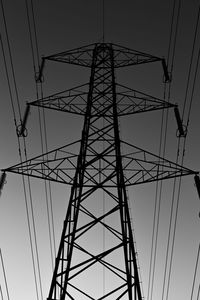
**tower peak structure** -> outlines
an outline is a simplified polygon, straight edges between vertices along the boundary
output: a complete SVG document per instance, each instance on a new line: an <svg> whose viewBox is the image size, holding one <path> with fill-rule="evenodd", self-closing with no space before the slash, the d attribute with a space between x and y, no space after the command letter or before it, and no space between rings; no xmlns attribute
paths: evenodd
<svg viewBox="0 0 200 300"><path fill-rule="evenodd" d="M71 190L68 207L64 223L48 297L49 300L79 299L106 299L110 300L123 299L142 299L137 257L130 216L127 192L127 187L144 183L198 173L151 153L124 141L120 138L119 127L119 118L127 115L174 107L177 106L170 103L117 83L115 79L115 72L117 68L159 61L162 63L166 80L169 80L166 64L162 58L154 56L109 43L98 43L44 57L43 58L39 74L38 81L42 80L44 64L48 60L88 67L91 71L89 83L44 97L27 104L85 116L81 139L6 169L3 171L16 173L71 185ZM121 150L123 145L123 155Z"/></svg>

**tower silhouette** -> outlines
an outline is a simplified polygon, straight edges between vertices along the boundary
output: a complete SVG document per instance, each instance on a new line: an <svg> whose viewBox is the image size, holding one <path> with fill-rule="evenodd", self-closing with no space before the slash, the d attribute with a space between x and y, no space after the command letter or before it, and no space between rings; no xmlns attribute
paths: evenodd
<svg viewBox="0 0 200 300"><path fill-rule="evenodd" d="M43 75L44 62L51 60L90 68L90 78L89 83L57 93L29 103L28 106L39 106L60 111L77 114L84 116L84 121L81 139L6 169L5 172L12 172L71 185L71 190L67 212L63 227L48 298L50 300L79 299L130 299L142 299L137 257L129 209L127 190L129 186L197 173L135 146L121 139L119 131L119 118L131 114L146 112L159 109L178 108L173 104L162 100L117 83L115 79L115 72L118 68L160 61L163 67L166 80L169 80L165 61L161 58L109 43L97 43L42 58L43 59L38 79L40 81ZM21 128L25 128L24 123Z"/></svg>

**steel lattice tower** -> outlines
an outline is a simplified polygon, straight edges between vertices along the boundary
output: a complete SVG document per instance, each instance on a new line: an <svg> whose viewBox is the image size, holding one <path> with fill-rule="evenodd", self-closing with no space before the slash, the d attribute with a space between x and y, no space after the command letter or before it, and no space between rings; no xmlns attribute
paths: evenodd
<svg viewBox="0 0 200 300"><path fill-rule="evenodd" d="M76 49L44 57L42 63L38 80L41 80L45 61L51 60L83 66L91 69L90 81L86 84L28 103L28 105L43 107L76 114L84 115L84 122L81 139L59 148L9 168L3 171L18 173L71 185L71 192L66 217L64 223L48 298L50 300L74 299L78 300L91 299L136 299L141 300L142 296L138 271L138 264L129 211L128 198L126 190L128 186L197 173L121 140L119 132L119 117L154 110L176 107L172 104L117 83L115 79L115 72L117 68L152 62L161 61L163 66L166 79L168 79L166 66L163 59L113 44L107 43L98 43ZM100 282L102 277L104 282Z"/></svg>

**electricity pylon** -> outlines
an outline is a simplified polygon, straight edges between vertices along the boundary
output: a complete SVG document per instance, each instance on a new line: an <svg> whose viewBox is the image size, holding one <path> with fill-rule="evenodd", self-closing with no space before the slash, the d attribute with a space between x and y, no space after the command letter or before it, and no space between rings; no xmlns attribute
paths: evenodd
<svg viewBox="0 0 200 300"><path fill-rule="evenodd" d="M115 72L117 68L159 61L162 63L166 80L169 79L166 66L163 59L113 44L107 43L98 43L49 56L43 58L38 80L42 79L44 64L47 60L51 60L91 68L90 82L27 104L77 114L84 115L84 122L81 139L64 146L11 167L3 171L17 173L71 185L71 193L69 199L69 203L64 223L48 298L50 300L79 299L130 299L141 300L142 296L138 269L138 265L126 187L134 185L197 173L128 143L120 138L119 127L119 117L127 115L161 109L175 108L177 106L117 83L115 79ZM22 128L26 127L22 123Z"/></svg>

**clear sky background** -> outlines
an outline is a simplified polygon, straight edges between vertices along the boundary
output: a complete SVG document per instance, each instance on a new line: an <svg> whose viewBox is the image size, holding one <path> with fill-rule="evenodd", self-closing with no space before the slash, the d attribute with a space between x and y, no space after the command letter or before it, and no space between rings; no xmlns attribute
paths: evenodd
<svg viewBox="0 0 200 300"><path fill-rule="evenodd" d="M105 42L111 42L160 57L167 57L172 12L174 0L131 1L107 0L105 4ZM33 0L40 56L47 55L93 43L102 41L103 16L102 11L102 0L75 0L71 1ZM0 246L3 255L9 290L10 299L37 299L35 289L22 180L20 175L8 174L7 183L3 189L0 201ZM199 242L199 218L200 204L192 175L182 179L175 242L169 292L169 299L189 299L191 295L193 278ZM5 0L4 6L20 104L23 113L27 101L36 100L36 92L25 1ZM155 183L129 189L129 197L140 265L142 282L145 298L147 298L152 230L155 198ZM181 5L171 89L170 102L178 104L181 113L183 109L189 67L199 2L194 0L182 0ZM17 139L2 52L0 58L1 69L0 76L0 169L6 168L19 162ZM32 180L33 205L37 235L43 294L44 300L48 295L52 274L52 270L48 234L47 213L45 200L44 183L38 180ZM121 136L135 145L158 154L162 111L133 115L121 120ZM162 66L158 63L122 69L116 76L118 82L160 98L164 98L164 91ZM157 300L162 298L164 267L172 195L173 181L163 182L156 266L153 293L153 299ZM59 112L46 111L48 146L49 150L66 144L80 137L83 118ZM75 66L49 63L45 67L44 95L70 88L89 81L88 71ZM199 114L200 110L199 97L199 73L198 71L189 123L185 153L184 166L194 170L200 170ZM69 195L69 188L58 184L52 184L53 203L55 226L56 246L58 246ZM38 112L37 108L32 108L28 123L27 149L28 157L39 155L41 151ZM169 120L165 157L175 162L177 153L176 123L173 110L169 110ZM186 124L197 55L200 44L200 32L198 32L191 79L186 107L185 120ZM2 13L0 10L1 33L6 53L10 77L11 72ZM7 299L3 273L0 266L0 282L5 300ZM199 282L197 279L194 291L194 299L196 299ZM14 85L11 77L12 92L14 93ZM17 112L16 98L14 94L15 109ZM183 140L181 140L180 154L181 156ZM16 121L20 121L18 111ZM200 264L197 275L200 276Z"/></svg>

